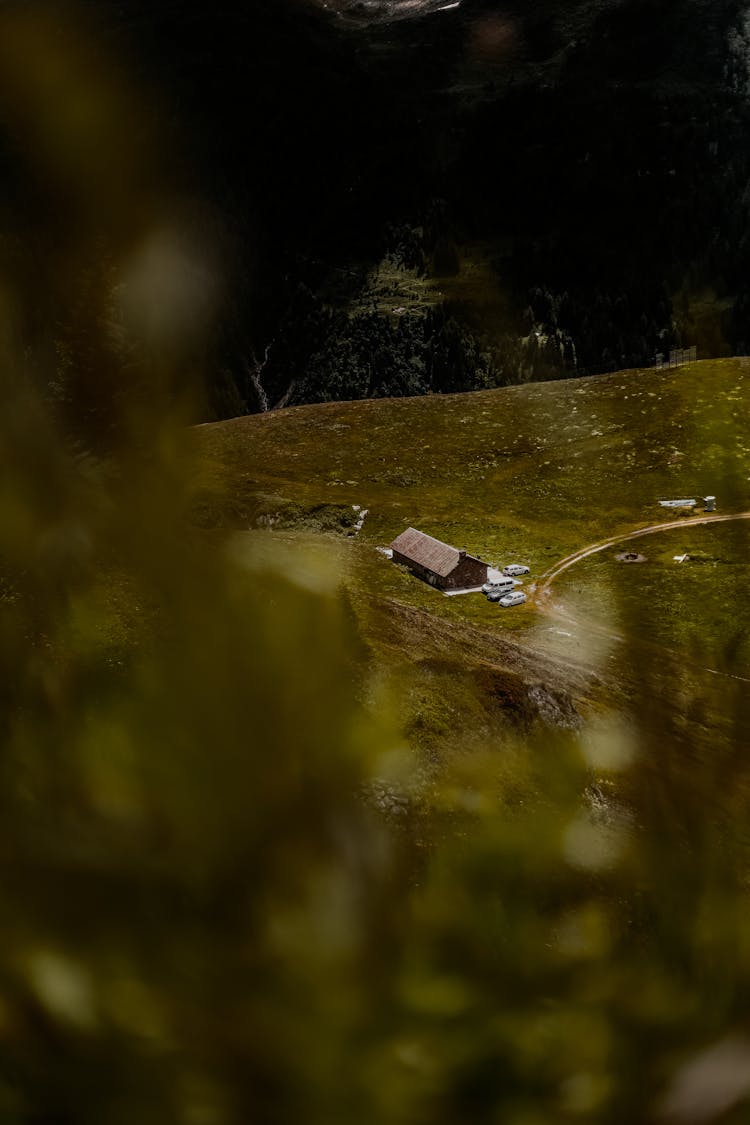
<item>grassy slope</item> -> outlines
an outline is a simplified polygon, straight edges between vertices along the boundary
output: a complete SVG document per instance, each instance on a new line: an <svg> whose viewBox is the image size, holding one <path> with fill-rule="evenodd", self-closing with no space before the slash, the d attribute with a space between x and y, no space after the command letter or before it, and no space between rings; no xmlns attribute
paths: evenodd
<svg viewBox="0 0 750 1125"><path fill-rule="evenodd" d="M497 563L515 560L531 564L532 577L569 552L604 537L665 519L657 498L717 493L722 511L750 508L750 362L735 359L703 362L669 371L626 371L603 377L514 387L463 395L327 404L227 421L195 430L201 456L200 507L204 523L254 528L260 515L282 516L279 523L311 531L331 525L355 503L371 510L358 541L341 540L337 548L363 636L382 663L404 673L405 723L430 752L455 729L457 713L482 735L493 728L495 710L473 679L478 665L507 679L505 714L525 715L527 682L538 679L579 699L589 694L577 666L596 664L596 649L567 653L556 640L550 624L529 605L506 613L477 597L443 598L386 561L376 550L410 524ZM468 675L470 691L449 686Z"/></svg>

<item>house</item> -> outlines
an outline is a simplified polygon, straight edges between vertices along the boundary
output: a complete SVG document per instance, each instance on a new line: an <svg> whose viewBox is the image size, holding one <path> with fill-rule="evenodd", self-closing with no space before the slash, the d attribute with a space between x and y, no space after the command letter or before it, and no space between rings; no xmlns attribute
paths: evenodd
<svg viewBox="0 0 750 1125"><path fill-rule="evenodd" d="M457 549L413 528L408 528L391 543L393 561L406 566L417 576L440 590L450 590L477 587L483 585L487 579L488 564L462 550Z"/></svg>

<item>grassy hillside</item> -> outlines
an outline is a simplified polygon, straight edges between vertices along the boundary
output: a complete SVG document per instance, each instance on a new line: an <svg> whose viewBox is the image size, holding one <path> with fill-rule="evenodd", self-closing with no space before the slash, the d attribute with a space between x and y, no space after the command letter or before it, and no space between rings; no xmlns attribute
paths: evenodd
<svg viewBox="0 0 750 1125"><path fill-rule="evenodd" d="M531 565L530 582L561 557L599 539L666 520L659 498L718 496L720 511L750 509L750 363L742 359L703 362L667 371L633 370L592 379L529 385L464 395L328 404L233 420L195 430L200 459L195 512L203 526L246 529L270 528L269 546L287 540L293 555L322 533L328 535L332 565L340 567L362 637L391 682L399 681L406 730L428 757L441 757L460 726L482 739L500 723L527 723L540 711L529 698L529 689L542 683L559 705L548 705L546 717L565 726L576 710L589 715L621 690L637 698L638 691L601 628L564 628L530 604L505 613L476 595L445 599L376 552L410 524L500 565L513 560ZM591 580L605 573L598 555L581 570L572 569L558 590L579 591L592 626L629 614L634 632L645 637L652 626L636 609L649 590L634 601L622 581L650 582L654 568L614 569L615 583ZM688 578L688 568L669 574L654 603L669 622L682 621L683 629L662 625L655 636L669 651L657 656L680 669L679 653L712 627L712 595L675 600L674 582ZM723 572L723 614L727 615L740 571ZM370 510L361 533L353 537L354 504ZM707 644L715 665L726 629ZM658 552L669 562L670 540L666 534ZM688 550L678 536L674 549Z"/></svg>
<svg viewBox="0 0 750 1125"><path fill-rule="evenodd" d="M195 430L204 470L201 499L206 523L240 527L256 526L262 513L295 522L294 505L307 511L323 505L361 505L370 511L361 539L385 545L409 523L494 560L520 553L537 570L586 542L660 518L657 498L717 493L724 508L750 505L750 439L745 438L750 412L750 361L731 359L705 362L665 371L633 370L596 378L519 386L464 395L324 404L224 422Z"/></svg>

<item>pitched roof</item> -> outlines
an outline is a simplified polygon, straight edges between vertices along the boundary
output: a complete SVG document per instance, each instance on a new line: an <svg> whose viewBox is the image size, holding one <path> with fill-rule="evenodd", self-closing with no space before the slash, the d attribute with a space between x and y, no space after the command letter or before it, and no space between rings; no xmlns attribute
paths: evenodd
<svg viewBox="0 0 750 1125"><path fill-rule="evenodd" d="M459 550L411 527L400 534L391 544L391 548L411 561L418 563L444 578L453 571L461 559Z"/></svg>

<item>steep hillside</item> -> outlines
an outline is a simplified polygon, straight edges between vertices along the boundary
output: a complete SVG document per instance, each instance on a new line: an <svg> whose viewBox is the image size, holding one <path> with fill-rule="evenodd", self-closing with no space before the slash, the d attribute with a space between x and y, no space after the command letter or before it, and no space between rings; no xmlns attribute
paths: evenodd
<svg viewBox="0 0 750 1125"><path fill-rule="evenodd" d="M203 522L214 526L257 527L265 515L293 524L299 517L294 506L306 512L323 505L346 509L355 503L370 509L360 539L384 545L409 523L492 559L521 552L536 571L587 542L658 519L657 499L674 494L719 494L724 507L750 504L750 446L745 437L750 414L750 362L741 358L697 363L668 370L632 370L595 378L543 383L461 395L325 404L236 419L195 429L202 465Z"/></svg>
<svg viewBox="0 0 750 1125"><path fill-rule="evenodd" d="M531 565L530 583L566 555L600 539L665 521L658 499L718 495L721 512L750 509L750 363L737 359L701 363L663 371L625 371L608 376L460 395L319 405L228 421L194 430L201 461L194 516L203 526L242 529L268 528L268 543L289 540L299 551L311 535L328 534L332 565L340 566L362 637L383 669L400 674L408 727L430 751L454 738L456 728L485 725L488 694L505 717L523 723L538 712L531 689L541 684L560 705L546 707L546 718L561 725L576 721L572 706L585 715L642 694L643 643L650 629L631 593L601 580L587 597L588 626L564 627L534 602L504 613L477 595L445 598L395 566L374 548L386 545L409 524L501 565L515 559ZM667 699L669 675L677 676L687 694L704 689L703 664L684 660L700 632L711 629L710 597L679 604L683 631L660 629L661 647L650 658L665 677L656 695ZM630 628L633 643L613 653L612 630ZM727 570L722 593L725 604L740 573ZM362 531L354 535L355 505L368 510ZM653 604L669 618L671 594L662 593ZM503 683L489 689L480 668ZM715 696L709 710L724 706Z"/></svg>

